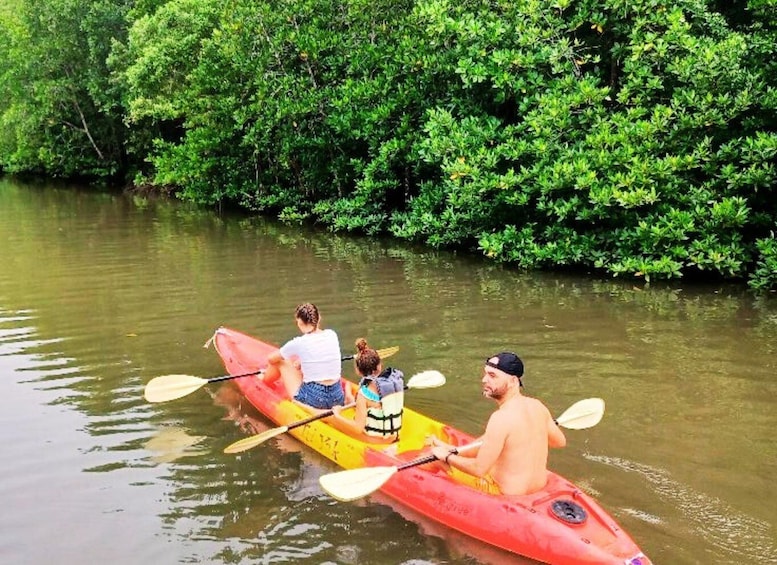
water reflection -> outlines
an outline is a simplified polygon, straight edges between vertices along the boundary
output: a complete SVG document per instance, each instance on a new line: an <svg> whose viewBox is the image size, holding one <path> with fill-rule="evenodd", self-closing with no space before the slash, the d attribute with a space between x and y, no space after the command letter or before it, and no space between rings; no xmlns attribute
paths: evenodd
<svg viewBox="0 0 777 565"><path fill-rule="evenodd" d="M281 435L235 458L252 468L256 457L272 460L272 465L264 468L273 475L271 481L286 501L268 514L266 506L246 508L244 513L233 512L220 528L220 533L243 541L247 544L240 549L233 547L229 555L236 559L256 559L261 563L284 561L299 562L329 560L344 564L355 564L374 561L374 555L391 555L390 563L436 563L450 555L458 563L504 563L506 558L515 563L534 563L526 560L516 560L511 556L441 527L379 494L351 504L338 503L322 493L318 480L321 475L332 471L333 465L289 435ZM233 421L246 435L260 433L272 427L245 399L233 385L226 384L213 394L215 402L226 410L226 419ZM428 540L424 542L437 558L417 559L407 545L413 538L423 540L425 536L435 536L439 541ZM370 535L370 531L384 531L382 536ZM392 530L390 535L385 535L386 528Z"/></svg>
<svg viewBox="0 0 777 565"><path fill-rule="evenodd" d="M208 450L194 447L207 437L203 436L192 436L184 428L177 426L169 426L163 428L144 443L143 447L152 453L151 460L156 463L170 463L185 457L193 457L204 453Z"/></svg>
<svg viewBox="0 0 777 565"><path fill-rule="evenodd" d="M594 494L656 562L678 564L776 562L771 468L777 468L777 444L773 439L777 393L777 306L774 299L731 286L637 285L630 281L525 273L449 253L428 251L390 241L346 237L244 217L218 215L159 199L47 186L36 188L0 179L0 393L4 457L0 493L8 512L0 520L0 542L18 562L41 562L56 553L62 563L82 563L81 547L90 547L96 563L284 561L378 562L389 554L393 563L488 562L490 557L456 549L456 541L428 528L387 501L335 504L316 489L315 478L333 466L285 435L239 457L222 454L224 446L267 424L230 386L211 387L173 402L150 406L141 398L144 385L155 376L180 372L208 377L224 372L216 354L200 345L222 323L279 344L297 333L290 316L298 302L312 300L321 306L325 325L337 329L345 350L361 335L376 345L402 347L391 363L408 374L438 368L449 380L443 389L413 392L408 405L477 434L494 406L479 396L479 373L485 355L513 347L525 357L527 389L559 413L582 397L601 396L607 400L607 415L595 429L569 433L569 447L550 456L553 468ZM30 492L44 501L64 500L42 516L30 506ZM72 525L68 538L56 541L42 534L64 523ZM171 434L170 446L159 440L159 433Z"/></svg>

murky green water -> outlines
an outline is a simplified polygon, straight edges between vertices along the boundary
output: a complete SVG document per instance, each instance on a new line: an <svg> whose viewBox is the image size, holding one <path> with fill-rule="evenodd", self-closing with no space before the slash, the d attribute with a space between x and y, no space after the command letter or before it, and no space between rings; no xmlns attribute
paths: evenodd
<svg viewBox="0 0 777 565"><path fill-rule="evenodd" d="M150 405L142 399L143 386L154 376L176 372L208 377L224 372L216 353L201 346L222 323L279 344L296 334L292 308L301 301L315 301L346 349L361 335L378 347L401 346L391 363L410 373L433 367L449 376L445 388L408 393L407 404L476 434L494 406L479 396L479 373L484 357L503 348L516 349L525 360L527 393L541 397L557 414L582 397L601 396L607 401L607 415L595 429L568 433L569 447L551 454L551 467L592 493L658 564L777 564L774 473L777 468L777 369L777 299L755 297L739 287L637 287L629 282L519 273L467 258L381 241L336 236L238 216L222 217L169 202L55 186L33 186L0 179L0 415L3 463L0 469L0 554L7 563L238 563L501 563L508 557L426 522L379 497L353 504L335 503L320 491L316 477L335 468L288 437L236 457L222 454L223 447L245 435L248 425L266 425L229 385L210 386L174 402Z"/></svg>

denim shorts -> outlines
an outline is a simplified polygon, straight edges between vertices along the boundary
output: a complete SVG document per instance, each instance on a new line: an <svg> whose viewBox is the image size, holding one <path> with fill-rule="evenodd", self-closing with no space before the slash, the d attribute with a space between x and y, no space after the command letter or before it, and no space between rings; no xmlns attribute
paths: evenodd
<svg viewBox="0 0 777 565"><path fill-rule="evenodd" d="M294 399L309 406L319 409L329 409L336 405L345 405L345 398L343 388L339 381L331 385L326 385L316 382L303 382Z"/></svg>

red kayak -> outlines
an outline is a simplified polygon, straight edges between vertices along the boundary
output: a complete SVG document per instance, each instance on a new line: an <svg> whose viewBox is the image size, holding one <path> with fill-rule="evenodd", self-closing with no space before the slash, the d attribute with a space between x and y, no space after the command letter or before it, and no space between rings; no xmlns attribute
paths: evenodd
<svg viewBox="0 0 777 565"><path fill-rule="evenodd" d="M446 472L437 464L409 468L393 475L379 490L420 514L488 544L541 562L562 565L650 565L650 561L630 537L598 503L568 480L549 470L547 485L540 491L531 495L509 496L491 493L485 481L454 471ZM292 429L288 432L344 469L400 465L419 456L428 454L427 436L434 435L449 443L462 446L472 442L473 437L406 407L400 441L388 446L363 442L334 428L323 419ZM233 375L244 374L267 367L267 356L278 348L240 332L222 327L215 332L213 340L228 372ZM279 380L269 385L254 377L243 377L235 381L250 402L277 425L286 426L309 417L310 413L289 399Z"/></svg>

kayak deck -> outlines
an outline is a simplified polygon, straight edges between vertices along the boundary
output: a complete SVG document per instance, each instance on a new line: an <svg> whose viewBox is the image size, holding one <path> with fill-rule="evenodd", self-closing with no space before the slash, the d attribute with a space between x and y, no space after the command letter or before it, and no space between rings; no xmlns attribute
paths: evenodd
<svg viewBox="0 0 777 565"><path fill-rule="evenodd" d="M565 478L549 470L547 485L540 491L531 495L509 496L494 494L487 481L456 471L448 472L436 463L407 469L397 473L381 488L382 492L419 513L493 546L546 563L577 565L589 564L650 565L650 560L597 502ZM333 427L324 418L290 430L290 434L345 469L373 466L394 466L428 453L427 439L431 434L453 445L463 445L472 441L473 437L413 410L405 406L399 442L388 445L363 442ZM236 330L220 327L214 334L214 343L227 371L233 375L246 373L266 367L268 356L278 348ZM278 425L287 425L309 417L311 413L288 397L280 380L267 385L257 377L244 377L235 380L242 392L257 409Z"/></svg>

